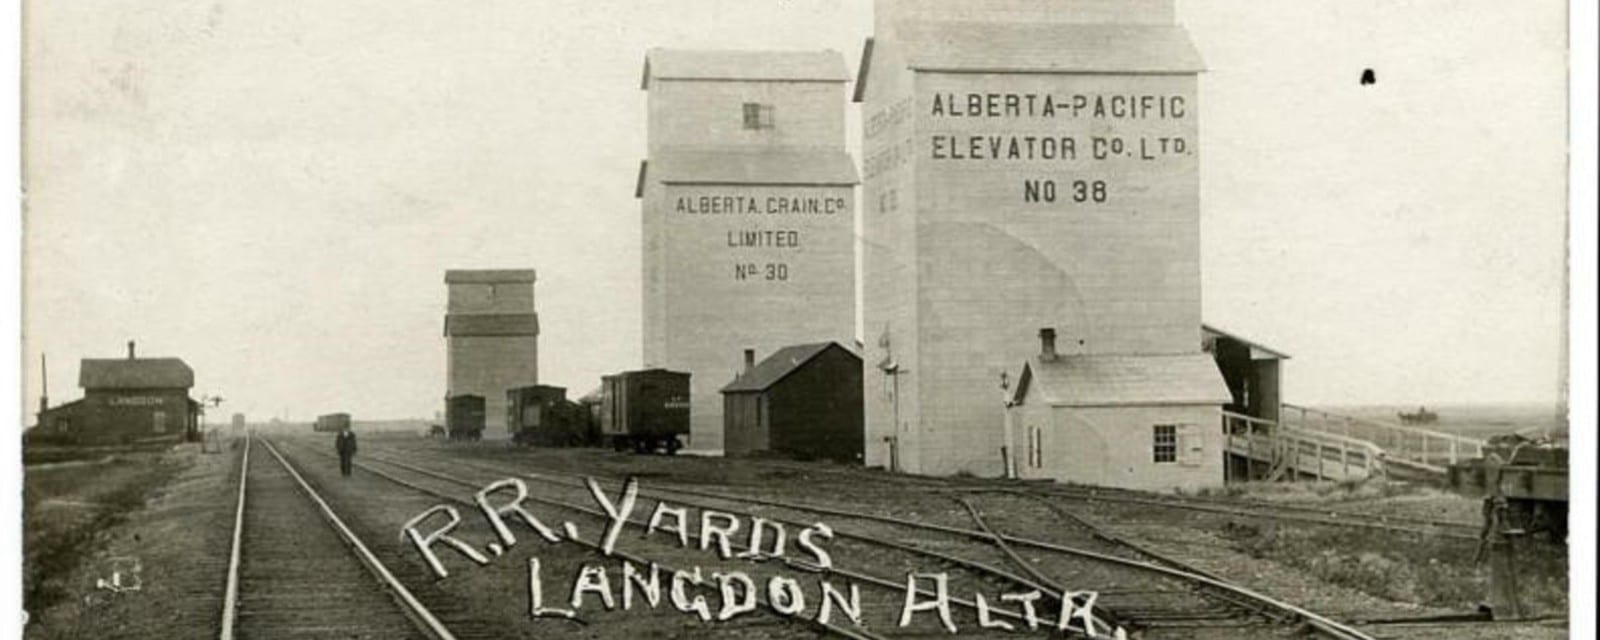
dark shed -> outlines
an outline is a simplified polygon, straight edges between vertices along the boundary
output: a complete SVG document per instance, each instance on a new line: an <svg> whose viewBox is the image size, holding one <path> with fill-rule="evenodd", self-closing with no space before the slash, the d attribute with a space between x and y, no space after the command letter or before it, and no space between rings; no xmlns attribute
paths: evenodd
<svg viewBox="0 0 1600 640"><path fill-rule="evenodd" d="M787 346L751 367L722 389L725 404L724 419L726 452L731 455L763 451L777 452L803 459L824 458L847 462L860 462L863 450L862 362L857 354L834 342Z"/></svg>

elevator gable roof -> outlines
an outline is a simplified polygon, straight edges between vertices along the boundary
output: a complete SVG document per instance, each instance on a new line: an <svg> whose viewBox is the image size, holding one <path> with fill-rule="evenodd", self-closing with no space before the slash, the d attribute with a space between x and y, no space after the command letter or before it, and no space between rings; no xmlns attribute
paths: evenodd
<svg viewBox="0 0 1600 640"><path fill-rule="evenodd" d="M1052 406L1086 407L1097 406L1220 405L1231 402L1231 395L1211 355L1201 353L1168 355L1112 355L1060 356L1054 360L1032 359L1025 364L1013 397L1014 402L1041 401Z"/></svg>
<svg viewBox="0 0 1600 640"><path fill-rule="evenodd" d="M831 50L807 51L746 51L684 50L655 48L647 52L642 77L641 88L648 90L653 80L742 81L845 82L850 79L842 54Z"/></svg>

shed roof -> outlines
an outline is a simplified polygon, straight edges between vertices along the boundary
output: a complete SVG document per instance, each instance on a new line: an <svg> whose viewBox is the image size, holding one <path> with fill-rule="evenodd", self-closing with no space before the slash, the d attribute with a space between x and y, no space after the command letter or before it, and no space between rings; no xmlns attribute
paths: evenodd
<svg viewBox="0 0 1600 640"><path fill-rule="evenodd" d="M651 80L750 81L847 82L850 78L842 54L832 50L797 51L693 50L655 48L647 51L640 88L649 90Z"/></svg>
<svg viewBox="0 0 1600 640"><path fill-rule="evenodd" d="M528 314L450 314L445 317L444 336L535 336L539 334L538 314Z"/></svg>
<svg viewBox="0 0 1600 640"><path fill-rule="evenodd" d="M1219 337L1227 338L1243 344L1251 349L1252 359L1258 360L1291 359L1290 355L1244 338L1208 324L1202 324L1203 340L1207 342Z"/></svg>
<svg viewBox="0 0 1600 640"><path fill-rule="evenodd" d="M1135 25L1113 24L914 21L901 24L896 41L908 68L916 70L962 72L1173 74L1204 72L1204 62L1183 27L1176 25L1148 24ZM863 100L870 58L877 47L871 39L865 44L854 96L856 102Z"/></svg>
<svg viewBox="0 0 1600 640"><path fill-rule="evenodd" d="M776 351L747 371L738 376L730 383L720 390L724 393L755 392L764 391L802 367L816 357L830 348L839 348L859 361L859 356L850 350L834 342L823 342L789 346Z"/></svg>
<svg viewBox="0 0 1600 640"><path fill-rule="evenodd" d="M642 197L645 185L650 181L666 184L745 184L813 186L853 186L859 182L856 166L850 156L842 151L680 151L661 152L646 163L641 163L635 197Z"/></svg>
<svg viewBox="0 0 1600 640"><path fill-rule="evenodd" d="M536 271L531 269L513 270L446 270L445 280L446 284L483 284L506 283L532 283L536 281Z"/></svg>
<svg viewBox="0 0 1600 640"><path fill-rule="evenodd" d="M82 359L80 367L79 386L85 389L188 389L194 385L194 372L183 360L176 358L135 358L131 359Z"/></svg>
<svg viewBox="0 0 1600 640"><path fill-rule="evenodd" d="M1222 405L1231 401L1231 395L1212 356L1201 353L1165 355L1101 355L1063 356L1048 361L1035 358L1026 363L1012 401L1042 400L1053 406L1201 405Z"/></svg>

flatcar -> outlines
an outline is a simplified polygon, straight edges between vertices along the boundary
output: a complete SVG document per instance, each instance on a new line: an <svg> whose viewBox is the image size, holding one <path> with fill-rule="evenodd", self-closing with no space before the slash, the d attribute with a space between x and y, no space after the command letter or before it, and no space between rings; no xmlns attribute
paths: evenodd
<svg viewBox="0 0 1600 640"><path fill-rule="evenodd" d="M1472 497L1498 498L1505 500L1507 525L1531 534L1543 533L1554 542L1565 542L1568 532L1568 458L1569 434L1562 432L1551 436L1532 438L1519 435L1503 435L1490 438L1481 457L1450 465L1446 482L1456 492Z"/></svg>
<svg viewBox="0 0 1600 640"><path fill-rule="evenodd" d="M507 390L507 421L516 444L557 447L570 447L591 446L599 442L597 427L589 418L586 409L580 404L566 399L566 388L546 385L536 385Z"/></svg>
<svg viewBox="0 0 1600 640"><path fill-rule="evenodd" d="M690 373L661 369L650 369L603 376L600 410L600 434L604 442L617 451L632 450L637 453L651 453L663 449L670 455L674 454L684 445L680 438L690 433Z"/></svg>
<svg viewBox="0 0 1600 640"><path fill-rule="evenodd" d="M446 397L446 422L449 440L481 440L485 426L485 397L476 395L465 394Z"/></svg>
<svg viewBox="0 0 1600 640"><path fill-rule="evenodd" d="M314 432L338 432L351 426L351 416L347 413L332 413L318 416L313 426Z"/></svg>

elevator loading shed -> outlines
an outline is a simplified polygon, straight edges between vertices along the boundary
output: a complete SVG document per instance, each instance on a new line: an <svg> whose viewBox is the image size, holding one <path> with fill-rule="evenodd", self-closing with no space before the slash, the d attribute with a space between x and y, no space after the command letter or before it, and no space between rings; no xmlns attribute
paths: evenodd
<svg viewBox="0 0 1600 640"><path fill-rule="evenodd" d="M861 358L836 342L787 346L748 368L744 373L722 389L727 450L728 455L771 452L801 459L830 459L841 462L859 463L862 452Z"/></svg>
<svg viewBox="0 0 1600 640"><path fill-rule="evenodd" d="M863 324L866 343L866 464L928 474L999 474L1004 427L996 391L1001 374L1036 352L1033 334L1040 327L1059 327L1065 356L1201 354L1200 222L1197 76L1203 65L1184 28L1175 24L1172 0L965 0L877 0L874 36L866 45L855 97L863 105Z"/></svg>
<svg viewBox="0 0 1600 640"><path fill-rule="evenodd" d="M457 396L478 396L496 403L484 413L484 437L509 438L504 407L500 405L509 389L538 384L538 347L539 326L534 297L535 271L531 270L451 270L446 272L445 281L448 288L448 305L443 332L448 341L446 402Z"/></svg>
<svg viewBox="0 0 1600 640"><path fill-rule="evenodd" d="M131 444L198 438L198 417L202 407L188 396L194 384L194 372L183 360L176 358L137 358L131 341L126 359L82 359L80 365L79 384L84 390L84 398L41 411L37 428L27 433L31 441L92 445Z"/></svg>
<svg viewBox="0 0 1600 640"><path fill-rule="evenodd" d="M643 348L645 366L692 372L692 432L687 446L700 453L718 453L724 449L721 388L739 373L739 361L727 356L751 347L767 352L805 341L832 340L848 342L855 334L854 187L858 180L855 164L845 150L845 84L850 76L838 52L696 51L653 49L646 56L642 87L648 91L648 157L640 168L636 191L642 208Z"/></svg>
<svg viewBox="0 0 1600 640"><path fill-rule="evenodd" d="M1054 348L1054 335L1044 334L1040 353L1025 362L1007 403L1007 453L1015 477L1148 490L1190 489L1224 484L1224 435L1220 427L1222 406L1232 401L1215 359L1204 353L1161 355L1059 355Z"/></svg>

